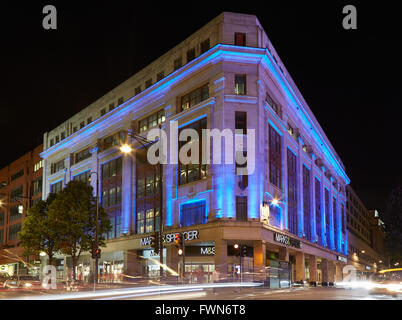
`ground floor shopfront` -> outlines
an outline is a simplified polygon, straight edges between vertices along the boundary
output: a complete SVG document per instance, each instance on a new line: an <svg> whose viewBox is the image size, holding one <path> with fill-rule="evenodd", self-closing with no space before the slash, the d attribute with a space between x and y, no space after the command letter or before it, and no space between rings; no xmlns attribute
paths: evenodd
<svg viewBox="0 0 402 320"><path fill-rule="evenodd" d="M217 220L206 224L183 228L165 228L164 233L163 266L163 275L169 278L180 279L190 283L209 283L217 280L222 281L259 281L272 288L288 287L294 282L307 283L314 285L328 285L343 278L342 270L346 263L346 257L338 253L319 246L308 241L289 234L285 231L270 228L257 221L247 222L237 222L229 220ZM99 279L103 282L111 282L128 281L132 279L159 277L160 272L160 256L154 252L150 245L149 235L131 235L109 241L106 248L102 248L102 254L99 260ZM94 263L90 256L86 254L81 257L76 270L78 279L90 281ZM174 240L176 233L183 233L185 240L185 252L184 257L179 255ZM65 261L65 275L72 275L72 266L71 259L67 257Z"/></svg>
<svg viewBox="0 0 402 320"><path fill-rule="evenodd" d="M25 275L29 275L38 276L40 272L41 260L40 262L39 256L30 255L29 260L24 253L24 248L20 247L13 247L15 248L1 249L0 252L0 272L8 274L10 276Z"/></svg>

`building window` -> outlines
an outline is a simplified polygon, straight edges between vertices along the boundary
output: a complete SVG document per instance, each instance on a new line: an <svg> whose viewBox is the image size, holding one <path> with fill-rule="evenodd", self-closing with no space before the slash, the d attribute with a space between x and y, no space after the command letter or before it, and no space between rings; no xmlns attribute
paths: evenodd
<svg viewBox="0 0 402 320"><path fill-rule="evenodd" d="M288 177L288 223L289 231L297 236L297 223L298 225L297 216L297 160L296 156L292 151L288 149L287 152L287 169Z"/></svg>
<svg viewBox="0 0 402 320"><path fill-rule="evenodd" d="M33 171L36 172L42 168L43 166L43 160L41 160L36 163L34 165Z"/></svg>
<svg viewBox="0 0 402 320"><path fill-rule="evenodd" d="M246 95L246 75L242 74L242 75L237 74L236 76L235 74L235 86L234 88L235 94L240 95Z"/></svg>
<svg viewBox="0 0 402 320"><path fill-rule="evenodd" d="M4 241L4 231L2 228L0 231L0 243L1 245Z"/></svg>
<svg viewBox="0 0 402 320"><path fill-rule="evenodd" d="M161 80L165 77L164 75L164 71L162 71L158 73L156 77L157 78L157 82Z"/></svg>
<svg viewBox="0 0 402 320"><path fill-rule="evenodd" d="M89 117L87 120L87 125L91 123L92 121L92 117Z"/></svg>
<svg viewBox="0 0 402 320"><path fill-rule="evenodd" d="M10 219L9 217L11 223L22 218L23 208L23 206L21 205L16 205L18 206L11 207L10 210L10 215L9 213Z"/></svg>
<svg viewBox="0 0 402 320"><path fill-rule="evenodd" d="M11 181L13 181L20 177L22 177L24 174L24 169L23 169L21 170L20 170L14 174L12 175L11 176Z"/></svg>
<svg viewBox="0 0 402 320"><path fill-rule="evenodd" d="M183 226L188 226L200 224L205 224L207 221L206 207L206 203L205 199L200 201L196 201L187 203L180 205L180 225Z"/></svg>
<svg viewBox="0 0 402 320"><path fill-rule="evenodd" d="M17 223L19 224L11 225L9 227L9 240L14 240L18 239L18 234L21 230L21 223Z"/></svg>
<svg viewBox="0 0 402 320"><path fill-rule="evenodd" d="M146 89L152 86L152 79L148 79L145 83L145 89Z"/></svg>
<svg viewBox="0 0 402 320"><path fill-rule="evenodd" d="M330 211L329 213L330 207L330 201L329 192L325 187L325 195L324 193L325 199L325 216L326 234L326 246L329 247L330 245Z"/></svg>
<svg viewBox="0 0 402 320"><path fill-rule="evenodd" d="M122 157L119 157L119 158L112 160L102 165L102 180L113 177L117 176L121 176L122 172Z"/></svg>
<svg viewBox="0 0 402 320"><path fill-rule="evenodd" d="M317 240L318 244L322 245L321 226L321 186L320 182L316 177L315 180L315 208L316 222L316 226Z"/></svg>
<svg viewBox="0 0 402 320"><path fill-rule="evenodd" d="M120 237L121 233L121 210L118 210L109 215L109 220L111 224L112 227L110 231L106 236L107 239L111 239Z"/></svg>
<svg viewBox="0 0 402 320"><path fill-rule="evenodd" d="M159 170L156 170L156 167L143 161L144 155L141 153L136 164L137 179L136 188L137 233L146 233L160 230L160 216L159 212L160 200L160 177Z"/></svg>
<svg viewBox="0 0 402 320"><path fill-rule="evenodd" d="M281 183L282 178L281 177L282 160L281 141L281 137L276 131L273 127L269 126L269 173L270 183L279 188L280 190L282 186Z"/></svg>
<svg viewBox="0 0 402 320"><path fill-rule="evenodd" d="M81 122L80 125L80 129L85 127L85 122Z"/></svg>
<svg viewBox="0 0 402 320"><path fill-rule="evenodd" d="M118 100L117 105L119 106L124 103L124 97L120 97ZM152 79L151 81L151 86L152 84Z"/></svg>
<svg viewBox="0 0 402 320"><path fill-rule="evenodd" d="M42 177L39 178L33 181L33 196L35 196L40 193L42 192Z"/></svg>
<svg viewBox="0 0 402 320"><path fill-rule="evenodd" d="M112 104L109 104L109 111L112 111L115 107L114 103L110 103Z"/></svg>
<svg viewBox="0 0 402 320"><path fill-rule="evenodd" d="M72 180L79 181L86 183L87 185L91 185L90 184L91 175L90 170L88 170L84 172L74 176Z"/></svg>
<svg viewBox="0 0 402 320"><path fill-rule="evenodd" d="M280 228L280 214L281 214L280 210L281 210L279 206L275 205L271 205L270 207L269 218L269 224L278 228Z"/></svg>
<svg viewBox="0 0 402 320"><path fill-rule="evenodd" d="M78 130L78 129L75 125L73 128L73 133L77 132Z"/></svg>
<svg viewBox="0 0 402 320"><path fill-rule="evenodd" d="M55 138L55 143L57 144L60 140L58 134Z"/></svg>
<svg viewBox="0 0 402 320"><path fill-rule="evenodd" d="M193 48L187 51L187 63L195 59L195 57L196 53L195 48Z"/></svg>
<svg viewBox="0 0 402 320"><path fill-rule="evenodd" d="M65 139L65 132L62 132L61 135L61 140Z"/></svg>
<svg viewBox="0 0 402 320"><path fill-rule="evenodd" d="M207 120L208 119L204 118L180 129L179 136L182 130L191 128L197 131L199 139L200 139L199 144L199 159L198 164L181 164L179 158L179 185L182 185L191 182L206 178L206 164L201 164L202 154L202 129L206 129L207 125ZM179 151L183 145L187 144L187 141L178 141Z"/></svg>
<svg viewBox="0 0 402 320"><path fill-rule="evenodd" d="M276 103L274 101L268 93L266 93L266 98L265 100L267 103L280 118L281 116L281 111L280 106Z"/></svg>
<svg viewBox="0 0 402 320"><path fill-rule="evenodd" d="M75 161L74 163L76 164L86 159L91 157L90 147L85 149L75 154Z"/></svg>
<svg viewBox="0 0 402 320"><path fill-rule="evenodd" d="M121 214L122 192L122 157L119 157L108 162L102 165L102 190L101 196L102 206L107 213L112 226L112 230L106 235L108 240L109 239L120 237L121 233Z"/></svg>
<svg viewBox="0 0 402 320"><path fill-rule="evenodd" d="M207 84L181 97L181 111L185 110L192 107L197 104L209 98L209 88L208 84Z"/></svg>
<svg viewBox="0 0 402 320"><path fill-rule="evenodd" d="M303 214L304 224L304 233L307 239L307 240L311 241L311 217L310 212L311 208L310 199L311 194L310 181L310 170L306 167L303 164L303 208L304 216Z"/></svg>
<svg viewBox="0 0 402 320"><path fill-rule="evenodd" d="M10 202L17 202L22 199L23 193L23 187L21 184L20 186L12 190L10 194Z"/></svg>
<svg viewBox="0 0 402 320"><path fill-rule="evenodd" d="M4 212L0 212L0 226L4 226Z"/></svg>
<svg viewBox="0 0 402 320"><path fill-rule="evenodd" d="M339 243L336 241L338 234L338 227L337 229L338 219L336 207L336 199L334 196L333 201L333 212L334 226L334 230L335 248L339 250L339 249L337 245Z"/></svg>
<svg viewBox="0 0 402 320"><path fill-rule="evenodd" d="M64 164L64 160L65 159L61 160L55 163L51 164L51 174L53 174L62 170L65 168Z"/></svg>
<svg viewBox="0 0 402 320"><path fill-rule="evenodd" d="M346 233L345 228L345 211L344 206L345 205L341 204L341 210L342 226L342 233L346 234L344 233Z"/></svg>
<svg viewBox="0 0 402 320"><path fill-rule="evenodd" d="M59 181L53 184L51 184L50 189L51 193L57 194L58 193L61 191L63 186L62 181Z"/></svg>
<svg viewBox="0 0 402 320"><path fill-rule="evenodd" d="M120 132L116 133L103 139L103 150L106 150L113 147L121 145L124 141L124 136L123 132Z"/></svg>
<svg viewBox="0 0 402 320"><path fill-rule="evenodd" d="M174 60L174 71L175 71L182 67L182 57L180 57Z"/></svg>
<svg viewBox="0 0 402 320"><path fill-rule="evenodd" d="M54 139L52 139L54 138L50 139L50 146L51 148L54 144Z"/></svg>
<svg viewBox="0 0 402 320"><path fill-rule="evenodd" d="M141 86L139 86L135 88L135 95L139 95L137 94L141 93Z"/></svg>
<svg viewBox="0 0 402 320"><path fill-rule="evenodd" d="M234 42L236 46L246 46L246 34L244 33L235 33L234 36Z"/></svg>
<svg viewBox="0 0 402 320"><path fill-rule="evenodd" d="M122 191L121 186L119 186L115 187L113 186L107 189L103 189L102 194L102 205L104 209L109 208L117 205L121 205L122 201Z"/></svg>
<svg viewBox="0 0 402 320"><path fill-rule="evenodd" d="M242 134L246 134L247 132L247 112L239 111L235 111L235 129L238 130L242 130Z"/></svg>
<svg viewBox="0 0 402 320"><path fill-rule="evenodd" d="M236 220L239 221L247 221L247 216L248 218L247 211L248 211L247 208L248 207L247 202L247 196L236 196Z"/></svg>
<svg viewBox="0 0 402 320"><path fill-rule="evenodd" d="M152 114L146 118L139 121L139 131L140 133L157 126L158 125L164 123L166 119L165 116L165 110L163 109L157 112L153 114Z"/></svg>
<svg viewBox="0 0 402 320"><path fill-rule="evenodd" d="M104 107L102 110L101 108L100 115L100 116L104 116L106 114L106 110Z"/></svg>
<svg viewBox="0 0 402 320"><path fill-rule="evenodd" d="M200 50L201 54L202 54L209 50L210 48L210 40L209 38L207 39L202 42L201 42L200 46Z"/></svg>

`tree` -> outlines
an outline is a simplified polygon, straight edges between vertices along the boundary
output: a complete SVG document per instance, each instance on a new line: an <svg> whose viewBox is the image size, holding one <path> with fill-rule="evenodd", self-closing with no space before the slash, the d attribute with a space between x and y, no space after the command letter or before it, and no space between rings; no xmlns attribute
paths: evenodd
<svg viewBox="0 0 402 320"><path fill-rule="evenodd" d="M386 210L383 212L382 218L385 224L386 228L386 243L387 253L389 254L391 261L397 262L402 260L402 185L399 185L397 188L393 189L388 198Z"/></svg>
<svg viewBox="0 0 402 320"><path fill-rule="evenodd" d="M93 188L85 183L80 181L72 180L66 186L57 196L50 206L50 210L53 215L58 218L60 229L60 249L62 253L71 256L72 260L73 274L73 279L76 280L76 274L75 267L77 266L78 260L81 254L92 249L95 240L96 220L96 197L93 196ZM111 225L108 216L101 206L99 206L99 246L105 246L105 240L102 235L111 230Z"/></svg>
<svg viewBox="0 0 402 320"><path fill-rule="evenodd" d="M53 264L53 257L59 248L59 224L54 215L50 214L49 209L50 206L56 198L56 194L50 194L46 200L41 200L27 210L27 215L23 223L21 232L19 232L19 239L21 240L21 244L25 250L24 254L28 256L31 254L38 254L41 252L46 252L49 258L49 264Z"/></svg>

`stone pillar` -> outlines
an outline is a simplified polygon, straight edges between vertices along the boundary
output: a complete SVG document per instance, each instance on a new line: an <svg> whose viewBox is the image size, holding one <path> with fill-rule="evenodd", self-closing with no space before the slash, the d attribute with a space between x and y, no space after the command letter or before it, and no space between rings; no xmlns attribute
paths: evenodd
<svg viewBox="0 0 402 320"><path fill-rule="evenodd" d="M296 281L305 281L305 259L304 252L300 252L296 253Z"/></svg>
<svg viewBox="0 0 402 320"><path fill-rule="evenodd" d="M311 235L311 239L314 244L317 239L316 215L316 213L315 184L314 163L312 160L310 167L310 217Z"/></svg>
<svg viewBox="0 0 402 320"><path fill-rule="evenodd" d="M137 254L137 250L128 250L124 251L124 273L130 276L136 276L141 275L141 262L138 258Z"/></svg>
<svg viewBox="0 0 402 320"><path fill-rule="evenodd" d="M303 200L304 202L303 195L303 163L301 157L302 157L301 152L303 152L301 146L300 142L298 140L297 160L297 173L296 171L297 179L296 183L297 185L297 191L298 189L297 196L297 235L302 237L304 236L302 235L306 233L306 230L304 230L304 207Z"/></svg>
<svg viewBox="0 0 402 320"><path fill-rule="evenodd" d="M130 230L131 207L132 181L132 163L131 154L123 154L122 159L122 224L121 233L128 233Z"/></svg>
<svg viewBox="0 0 402 320"><path fill-rule="evenodd" d="M171 269L178 273L179 273L179 267L178 269L179 260L181 263L182 259L181 258L179 259L176 246L167 246L166 249L166 256L167 254L166 261L166 265ZM171 273L171 272L167 272L168 277L173 275Z"/></svg>
<svg viewBox="0 0 402 320"><path fill-rule="evenodd" d="M321 259L321 266L322 278L322 282L323 286L327 286L329 281L329 275L328 260L324 259Z"/></svg>
<svg viewBox="0 0 402 320"><path fill-rule="evenodd" d="M286 139L286 135L285 135L281 137L282 166L282 178L283 194L282 193L284 208L282 215L282 221L281 228L289 230L288 215L288 196L287 192L288 188L288 179L287 158L287 147L283 147L287 145ZM287 122L287 117L288 116L284 115L283 121ZM290 261L288 259L288 257L286 261Z"/></svg>
<svg viewBox="0 0 402 320"><path fill-rule="evenodd" d="M335 265L333 261L328 261L328 279L329 279L328 281L333 283L335 280Z"/></svg>
<svg viewBox="0 0 402 320"><path fill-rule="evenodd" d="M258 281L260 280L264 280L265 278L265 274L266 254L266 244L259 240L257 241L253 241L254 253L254 271L253 271L255 275L254 279Z"/></svg>
<svg viewBox="0 0 402 320"><path fill-rule="evenodd" d="M279 250L279 260L284 261L290 262L289 261L289 252L287 247L280 247Z"/></svg>
<svg viewBox="0 0 402 320"><path fill-rule="evenodd" d="M219 239L215 239L215 269L220 273L221 277L226 277L227 273L227 244L226 240Z"/></svg>
<svg viewBox="0 0 402 320"><path fill-rule="evenodd" d="M343 265L338 263L335 263L336 271L335 281L338 282L339 282L343 280L343 275L342 271L343 269Z"/></svg>
<svg viewBox="0 0 402 320"><path fill-rule="evenodd" d="M317 277L317 257L312 255L310 256L309 257L309 269L310 277L309 282L310 280L310 285L316 286L318 280Z"/></svg>

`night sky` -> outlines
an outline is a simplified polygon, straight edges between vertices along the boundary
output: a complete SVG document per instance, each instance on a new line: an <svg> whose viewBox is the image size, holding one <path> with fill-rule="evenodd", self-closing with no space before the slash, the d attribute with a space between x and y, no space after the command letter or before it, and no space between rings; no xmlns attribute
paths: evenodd
<svg viewBox="0 0 402 320"><path fill-rule="evenodd" d="M186 38L223 11L229 11L256 14L285 65L344 164L352 186L368 208L384 209L387 196L393 187L402 182L402 174L400 152L402 134L401 121L401 97L402 79L399 75L401 71L401 22L396 4L384 1L374 3L349 1L292 2L284 1L264 1L260 8L246 0L244 6L227 6L187 0L187 6L169 1L164 7L155 1L149 2L150 7L140 7L138 1L89 2L84 5L79 2L37 1L33 4L2 4L0 24L1 57L0 62L0 132L2 139L1 168L43 142L43 132L49 131L112 89ZM49 31L42 28L42 8L47 4L55 4L58 14L58 30ZM342 8L349 3L357 7L357 30L345 30L342 26L343 17Z"/></svg>

